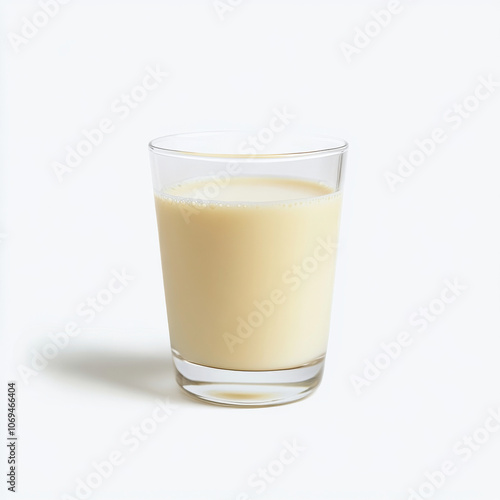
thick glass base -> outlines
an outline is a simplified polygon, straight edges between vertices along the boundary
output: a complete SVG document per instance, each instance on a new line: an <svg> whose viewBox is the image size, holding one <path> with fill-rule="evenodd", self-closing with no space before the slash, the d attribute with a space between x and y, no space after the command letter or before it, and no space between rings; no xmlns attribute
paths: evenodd
<svg viewBox="0 0 500 500"><path fill-rule="evenodd" d="M194 397L215 404L239 407L258 407L279 405L293 402L304 398L311 394L319 384L322 378L324 363L324 357L319 358L310 363L293 368L270 371L243 371L214 368L192 363L182 358L177 352L172 351L177 381L181 388Z"/></svg>

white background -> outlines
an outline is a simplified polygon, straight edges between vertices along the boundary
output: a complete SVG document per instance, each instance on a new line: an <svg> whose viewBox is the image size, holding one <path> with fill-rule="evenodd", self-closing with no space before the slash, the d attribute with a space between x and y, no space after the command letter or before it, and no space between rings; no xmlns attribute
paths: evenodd
<svg viewBox="0 0 500 500"><path fill-rule="evenodd" d="M71 1L16 52L12 39L40 9L36 1L2 1L2 163L0 239L2 300L3 395L7 380L18 380L18 500L56 500L75 493L76 481L92 473L92 462L105 460L116 449L126 458L91 495L96 499L237 499L241 492L262 499L380 500L405 499L425 482L425 472L437 470L446 459L454 462L456 470L436 493L422 490L428 497L455 500L499 500L500 433L476 434L487 441L466 460L452 450L458 441L478 430L500 402L499 317L500 290L499 187L500 86L455 128L447 113L474 93L481 77L500 82L500 3L493 1L401 1L400 12L348 61L340 46L352 41L387 1L245 0L220 18L211 0L167 1ZM305 128L346 138L350 147L331 337L324 381L314 396L295 404L266 409L232 409L200 404L185 397L176 386L171 368L147 144L154 137L175 132L227 128L259 130L266 126L275 108L285 108L296 117L288 129ZM65 151L107 116L116 129L59 183L52 164L64 161ZM409 332L415 341L357 395L351 376L363 376L364 364L381 352L380 343L394 340L401 330ZM78 305L107 286L112 270L125 270L135 278L91 323L75 313ZM407 157L438 126L446 132L446 140L391 192L385 172L397 172L399 154ZM46 367L23 380L18 366L32 367L33 349L40 350L72 320L83 329ZM152 415L156 398L169 399L177 408L134 452L120 441L123 434ZM421 333L408 321L413 314L440 296L447 278L468 288ZM160 68L169 75L124 119L111 105L141 82L148 66ZM305 448L260 495L248 482L249 477L278 457L286 439ZM6 417L1 416L1 471L6 472L5 437ZM2 478L0 498L8 495Z"/></svg>

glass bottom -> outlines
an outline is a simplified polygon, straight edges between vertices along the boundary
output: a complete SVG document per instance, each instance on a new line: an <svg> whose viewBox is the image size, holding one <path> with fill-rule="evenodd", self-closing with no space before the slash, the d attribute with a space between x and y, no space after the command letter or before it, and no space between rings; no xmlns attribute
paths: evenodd
<svg viewBox="0 0 500 500"><path fill-rule="evenodd" d="M181 357L177 352L172 352L177 381L181 388L190 395L207 402L220 405L239 407L259 407L272 406L290 403L305 398L313 392L321 381L324 365L324 356L315 360L310 363L293 368L268 371L245 371L214 368L189 362Z"/></svg>

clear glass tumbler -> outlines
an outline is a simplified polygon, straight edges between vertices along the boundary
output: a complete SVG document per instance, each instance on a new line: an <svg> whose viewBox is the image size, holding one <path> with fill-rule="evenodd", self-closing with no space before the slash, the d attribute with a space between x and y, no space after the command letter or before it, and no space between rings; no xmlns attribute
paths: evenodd
<svg viewBox="0 0 500 500"><path fill-rule="evenodd" d="M319 136L279 138L264 146L249 134L238 132L204 132L173 135L155 139L149 144L171 348L179 386L193 396L214 403L235 406L267 406L291 402L309 395L321 381L330 327L331 308L347 143L342 140Z"/></svg>

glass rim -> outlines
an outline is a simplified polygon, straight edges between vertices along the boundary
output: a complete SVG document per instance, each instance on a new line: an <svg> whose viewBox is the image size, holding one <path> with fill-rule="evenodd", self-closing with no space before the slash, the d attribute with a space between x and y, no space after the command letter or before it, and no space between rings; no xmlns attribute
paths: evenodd
<svg viewBox="0 0 500 500"><path fill-rule="evenodd" d="M347 152L349 144L343 139L329 135L319 134L307 134L303 133L297 134L294 137L311 141L318 140L331 143L329 146L310 148L301 148L297 151L288 151L268 153L264 152L248 153L211 152L200 150L194 150L200 148L182 148L173 146L167 146L163 143L169 142L173 145L176 139L186 139L207 138L211 136L219 136L239 135L248 137L256 134L255 131L252 132L244 130L216 130L212 131L186 132L170 134L158 137L149 142L148 147L151 152L159 154L212 159L217 158L252 159L258 160L263 159L298 158L338 154Z"/></svg>

